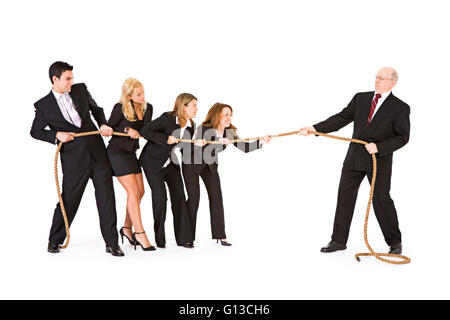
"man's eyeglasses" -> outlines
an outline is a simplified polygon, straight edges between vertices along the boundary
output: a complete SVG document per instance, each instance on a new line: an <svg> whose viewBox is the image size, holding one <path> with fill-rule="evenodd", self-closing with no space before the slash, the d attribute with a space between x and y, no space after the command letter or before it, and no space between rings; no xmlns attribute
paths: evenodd
<svg viewBox="0 0 450 320"><path fill-rule="evenodd" d="M389 78L384 78L379 76L375 76L376 80L382 81L387 80L393 80L395 79Z"/></svg>

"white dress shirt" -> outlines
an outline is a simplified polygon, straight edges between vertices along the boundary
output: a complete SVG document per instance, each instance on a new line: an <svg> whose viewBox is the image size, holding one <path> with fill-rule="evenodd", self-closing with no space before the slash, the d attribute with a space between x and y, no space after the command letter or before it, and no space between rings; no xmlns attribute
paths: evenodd
<svg viewBox="0 0 450 320"><path fill-rule="evenodd" d="M64 118L70 123L74 125L76 125L72 119L71 118L67 109L62 100L64 95L57 92L52 89L52 91L56 99L58 105L62 113ZM67 92L67 100L71 105L75 110L75 108L74 104L69 94Z"/></svg>
<svg viewBox="0 0 450 320"><path fill-rule="evenodd" d="M180 128L180 138L182 139L187 128L188 127L192 127L191 122L189 119L186 124L183 128ZM180 148L176 148L174 151L174 153L178 160L178 163L181 164L180 158L181 160L182 158L181 152ZM171 157L169 157L169 158L164 165L163 168L167 167L170 163L171 161ZM179 124L179 121L177 116L176 119L176 124Z"/></svg>
<svg viewBox="0 0 450 320"><path fill-rule="evenodd" d="M391 93L391 91L385 93L381 93L380 92L381 96L378 100L376 107L372 116L372 121L374 117L376 112L377 112L379 108L386 99ZM373 97L372 101L374 100L377 93L378 92L375 92Z"/></svg>

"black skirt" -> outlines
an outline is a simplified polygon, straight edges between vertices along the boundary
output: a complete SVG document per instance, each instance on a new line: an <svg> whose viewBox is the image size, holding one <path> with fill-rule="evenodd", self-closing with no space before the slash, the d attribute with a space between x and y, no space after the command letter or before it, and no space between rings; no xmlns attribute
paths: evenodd
<svg viewBox="0 0 450 320"><path fill-rule="evenodd" d="M127 175L132 174L138 174L142 172L140 165L135 152L131 152L123 150L117 147L110 144L107 148L108 157L112 169L113 175L118 177Z"/></svg>

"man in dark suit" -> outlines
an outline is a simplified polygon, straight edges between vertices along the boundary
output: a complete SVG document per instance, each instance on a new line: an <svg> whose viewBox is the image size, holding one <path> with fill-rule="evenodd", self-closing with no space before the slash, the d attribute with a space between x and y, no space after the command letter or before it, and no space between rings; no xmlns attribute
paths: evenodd
<svg viewBox="0 0 450 320"><path fill-rule="evenodd" d="M30 133L33 138L45 141L53 144L64 143L60 151L63 175L63 190L62 195L69 224L71 224L77 211L84 191L89 179L93 181L102 235L106 244L106 251L114 256L123 256L124 254L118 245L118 235L116 227L116 217L115 199L111 171L103 139L98 134L74 139L74 134L83 132L98 131L90 116L92 114L100 127L103 136L112 136L112 129L106 125L107 122L102 108L98 106L89 93L85 84L73 84L73 67L66 63L58 61L50 65L49 76L52 83L52 91L34 104L35 108L35 116ZM48 252L57 253L66 236L65 226L59 202L55 210L49 239Z"/></svg>
<svg viewBox="0 0 450 320"><path fill-rule="evenodd" d="M372 160L370 155L376 154L377 162L377 173L372 206L386 242L390 247L389 253L398 254L402 253L401 233L399 229L397 214L393 201L390 196L390 190L393 152L404 146L409 141L410 125L410 107L391 93L398 79L398 74L394 68L383 68L376 74L375 91L358 93L353 98L346 108L339 113L313 126L300 129L300 135L307 135L315 131L326 133L336 131L353 121L354 129L352 138L371 142L366 145L351 143L348 150L343 166L338 194L338 199L331 242L320 251L326 253L345 250L359 187L362 180L366 175L370 183L372 177Z"/></svg>

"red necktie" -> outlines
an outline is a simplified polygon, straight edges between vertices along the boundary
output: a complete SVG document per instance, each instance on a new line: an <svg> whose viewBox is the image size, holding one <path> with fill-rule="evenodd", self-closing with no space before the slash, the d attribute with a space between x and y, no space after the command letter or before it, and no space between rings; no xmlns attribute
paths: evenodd
<svg viewBox="0 0 450 320"><path fill-rule="evenodd" d="M369 125L371 121L375 110L379 99L381 96L381 94L376 94L376 95L373 101L372 102L369 115L367 122L367 126Z"/></svg>

